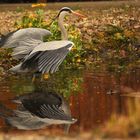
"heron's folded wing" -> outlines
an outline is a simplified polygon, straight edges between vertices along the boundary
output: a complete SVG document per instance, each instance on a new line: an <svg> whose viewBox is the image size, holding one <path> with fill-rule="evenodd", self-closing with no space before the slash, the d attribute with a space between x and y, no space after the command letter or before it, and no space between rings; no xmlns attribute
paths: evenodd
<svg viewBox="0 0 140 140"><path fill-rule="evenodd" d="M43 37L51 34L48 30L40 28L24 28L26 29L21 29L17 31L13 32L12 32L8 34L4 37L2 37L1 41L0 46L4 48L13 48L13 54L12 54L14 58L19 59L23 58L28 54L37 46L41 43L43 42Z"/></svg>
<svg viewBox="0 0 140 140"><path fill-rule="evenodd" d="M26 69L26 68L30 69L34 69L36 67L37 70L43 73L50 73L48 72L52 73L56 72L59 66L63 61L70 50L70 48L74 45L71 43L66 43L68 44L60 48L48 50L42 51L37 51L31 54L23 63L21 67L22 69Z"/></svg>

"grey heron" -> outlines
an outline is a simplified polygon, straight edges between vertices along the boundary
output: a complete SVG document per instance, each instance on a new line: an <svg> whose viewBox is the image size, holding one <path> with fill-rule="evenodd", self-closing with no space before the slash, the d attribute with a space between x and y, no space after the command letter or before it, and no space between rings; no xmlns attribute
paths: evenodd
<svg viewBox="0 0 140 140"><path fill-rule="evenodd" d="M13 100L11 100L17 104L17 109L15 110L11 110L5 107L1 106L0 105L0 109L1 111L0 116L3 117L8 124L13 126L19 129L28 130L33 130L37 129L44 128L47 126L55 124L63 124L67 126L67 130L65 131L68 131L70 125L76 122L77 120L71 117L71 114L70 109L68 104L63 97L59 95L53 91L37 91L17 97Z"/></svg>
<svg viewBox="0 0 140 140"><path fill-rule="evenodd" d="M51 33L47 30L39 28L30 28L18 30L17 32L10 33L7 38L2 41L1 45L2 47L6 47L13 48L13 57L17 58L18 59L23 59L20 64L17 65L10 69L10 70L15 72L17 73L24 72L28 72L32 71L37 72L41 72L42 74L47 73L53 73L57 71L59 66L63 61L68 53L71 49L73 47L74 43L70 41L68 41L68 37L67 32L64 26L63 21L65 16L71 14L78 15L76 16L84 17L83 15L73 11L73 10L67 7L63 7L59 12L56 18L58 19L58 24L60 28L61 32L62 40L53 41L47 42L43 42L43 36L47 35L51 35Z"/></svg>

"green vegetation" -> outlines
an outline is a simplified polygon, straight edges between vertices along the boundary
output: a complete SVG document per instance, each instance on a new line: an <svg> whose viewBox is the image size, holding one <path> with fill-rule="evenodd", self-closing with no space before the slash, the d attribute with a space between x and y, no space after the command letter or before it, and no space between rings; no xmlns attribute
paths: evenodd
<svg viewBox="0 0 140 140"><path fill-rule="evenodd" d="M64 70L64 69L61 71L59 71L54 74L52 74L48 79L48 74L46 80L45 78L45 74L44 77L45 80L42 82L41 83L40 77L36 77L36 81L33 83L31 82L32 76L33 75L27 74L25 75L27 76L22 75L17 77L18 76L11 76L11 75L7 78L9 82L8 83L9 86L11 91L16 95L24 94L35 91L49 90L53 91L52 90L62 95L68 99L72 95L76 95L80 93L82 93L83 90L82 85L84 80L82 74L83 76L83 71L81 70ZM18 81L20 82L17 82Z"/></svg>

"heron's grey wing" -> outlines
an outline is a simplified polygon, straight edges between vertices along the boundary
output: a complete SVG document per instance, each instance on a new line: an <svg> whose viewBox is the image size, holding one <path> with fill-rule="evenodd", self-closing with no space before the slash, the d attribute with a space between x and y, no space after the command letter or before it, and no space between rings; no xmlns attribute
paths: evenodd
<svg viewBox="0 0 140 140"><path fill-rule="evenodd" d="M41 43L43 42L43 37L51 34L51 32L45 29L39 28L24 28L26 29L21 29L14 32L9 33L6 37L1 40L1 47L6 48L13 48L13 54L12 54L14 58L19 59L23 58L28 54L37 46Z"/></svg>
<svg viewBox="0 0 140 140"><path fill-rule="evenodd" d="M22 63L21 68L22 69L27 69L25 68L31 69L35 69L39 71L39 72L46 73L50 73L48 72L52 73L56 72L59 66L63 61L73 45L73 43L68 42L67 45L63 46L63 47L52 50L53 49L44 51L38 51L34 53L33 53Z"/></svg>
<svg viewBox="0 0 140 140"><path fill-rule="evenodd" d="M25 45L29 40L30 39L31 39L43 41L43 37L47 35L51 35L51 32L45 29L39 28L26 28L22 29L15 31L12 32L7 34L5 37L2 37L1 42L2 42L1 47L8 48L14 48L18 47L19 43L20 45L23 44L25 41ZM26 40L27 38L27 42Z"/></svg>
<svg viewBox="0 0 140 140"><path fill-rule="evenodd" d="M60 64L62 63L69 51L69 49L67 48L71 47L71 45L67 45L66 47L56 50L49 51L43 52L43 53L40 57L38 63L38 70L43 73L48 73L48 72L52 73L56 72Z"/></svg>

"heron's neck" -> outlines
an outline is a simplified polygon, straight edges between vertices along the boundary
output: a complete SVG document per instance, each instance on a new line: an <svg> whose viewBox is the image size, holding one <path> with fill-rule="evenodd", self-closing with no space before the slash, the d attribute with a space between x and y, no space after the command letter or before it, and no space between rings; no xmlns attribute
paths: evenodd
<svg viewBox="0 0 140 140"><path fill-rule="evenodd" d="M67 30L65 29L63 21L64 19L65 14L64 16L63 12L62 15L61 13L58 19L58 24L60 28L61 32L61 36L62 40L68 40Z"/></svg>

